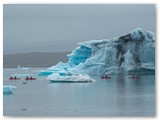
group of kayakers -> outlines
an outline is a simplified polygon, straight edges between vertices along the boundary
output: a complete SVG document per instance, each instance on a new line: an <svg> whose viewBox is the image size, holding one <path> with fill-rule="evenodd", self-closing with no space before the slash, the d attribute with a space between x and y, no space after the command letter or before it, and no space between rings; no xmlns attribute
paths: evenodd
<svg viewBox="0 0 160 120"><path fill-rule="evenodd" d="M129 77L129 79L140 79L140 76L136 76L132 75L134 76Z"/></svg>
<svg viewBox="0 0 160 120"><path fill-rule="evenodd" d="M104 75L100 77L102 78L100 79L110 79L112 78L106 75Z"/></svg>
<svg viewBox="0 0 160 120"><path fill-rule="evenodd" d="M138 76L132 75L134 76L130 76L129 79L140 79L140 76ZM111 77L106 75L104 75L100 77L102 78L100 79L111 79Z"/></svg>
<svg viewBox="0 0 160 120"><path fill-rule="evenodd" d="M15 77L17 76L13 77L12 76L8 79L11 80L20 80L20 78ZM28 76L24 79L27 80L36 80L36 78L32 77L28 77Z"/></svg>
<svg viewBox="0 0 160 120"><path fill-rule="evenodd" d="M8 79L11 80L19 80L20 78L15 77L17 76L13 77L12 76Z"/></svg>
<svg viewBox="0 0 160 120"><path fill-rule="evenodd" d="M100 79L111 79L111 77L106 75L104 75L100 77L102 78ZM28 76L24 79L27 80L36 80L36 78L32 77L33 76L29 77ZM13 77L12 76L8 79L11 80L20 80L20 78L15 77L17 76ZM128 78L131 79L139 79L141 77L137 76L134 76L134 75Z"/></svg>
<svg viewBox="0 0 160 120"><path fill-rule="evenodd" d="M30 77L27 76L25 79L26 80L36 80L36 78Z"/></svg>

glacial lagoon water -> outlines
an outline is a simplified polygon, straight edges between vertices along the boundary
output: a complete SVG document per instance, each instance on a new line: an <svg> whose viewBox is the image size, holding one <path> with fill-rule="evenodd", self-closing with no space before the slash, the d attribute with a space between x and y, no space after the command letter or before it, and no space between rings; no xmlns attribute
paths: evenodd
<svg viewBox="0 0 160 120"><path fill-rule="evenodd" d="M129 75L118 75L110 76L113 78L106 80L102 80L99 75L93 78L97 81L90 83L51 83L46 80L46 77L42 77L38 76L39 70L42 70L46 68L35 68L28 70L8 69L4 69L3 85L12 85L17 87L12 95L3 95L3 112L4 116L154 116L156 107L155 102L155 75L142 75L140 79L129 79ZM29 81L25 84L23 84L25 81L23 76L21 80L12 81L8 80L9 76L16 73L23 73L27 74L29 73L35 75L37 78L37 80Z"/></svg>

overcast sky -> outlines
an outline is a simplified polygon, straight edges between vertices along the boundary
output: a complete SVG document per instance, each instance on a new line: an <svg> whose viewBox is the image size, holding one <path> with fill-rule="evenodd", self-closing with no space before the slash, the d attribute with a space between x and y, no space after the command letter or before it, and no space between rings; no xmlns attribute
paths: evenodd
<svg viewBox="0 0 160 120"><path fill-rule="evenodd" d="M95 39L99 39L117 37L128 33L132 30L138 27L142 28L142 29L151 31L155 32L156 26L156 11L154 5L111 5L107 4L99 5L55 5L51 4L49 5L45 4L33 5L29 4L23 5L12 5L6 4L8 5L4 5L4 38L4 54L16 53L37 52L56 52L71 51L77 46L77 42L90 40Z"/></svg>

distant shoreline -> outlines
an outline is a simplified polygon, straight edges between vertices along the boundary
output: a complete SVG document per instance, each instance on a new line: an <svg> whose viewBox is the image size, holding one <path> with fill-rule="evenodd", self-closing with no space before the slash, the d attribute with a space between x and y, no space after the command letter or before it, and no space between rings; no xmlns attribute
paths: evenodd
<svg viewBox="0 0 160 120"><path fill-rule="evenodd" d="M16 68L20 65L22 67L31 67L35 68L46 67L50 67L57 64L57 63L61 61L63 62L67 62L68 60L67 54L71 53L69 52L56 52L58 53L52 52L54 53L48 52L33 52L31 53L21 53L17 54L19 53L13 54L4 54L3 57L3 68Z"/></svg>
<svg viewBox="0 0 160 120"><path fill-rule="evenodd" d="M40 66L34 67L30 66L30 67L25 66L24 68L32 68L30 69L35 68L47 68L52 67L50 66ZM3 69L9 69L7 68L14 69L18 69L18 67L3 67ZM56 65L55 63L54 65L51 65L53 66Z"/></svg>
<svg viewBox="0 0 160 120"><path fill-rule="evenodd" d="M26 52L22 53L24 52L20 53L3 53L3 55L14 55L27 54L39 54L37 53L44 54L54 54L55 53L56 54L61 53L59 54L64 53L71 53L71 51L66 51L62 52Z"/></svg>

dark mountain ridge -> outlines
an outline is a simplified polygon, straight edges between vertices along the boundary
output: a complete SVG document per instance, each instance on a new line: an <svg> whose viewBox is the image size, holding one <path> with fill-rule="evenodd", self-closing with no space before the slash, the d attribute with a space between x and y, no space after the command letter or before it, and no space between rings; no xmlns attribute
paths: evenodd
<svg viewBox="0 0 160 120"><path fill-rule="evenodd" d="M34 52L30 53L26 53L10 54L4 54L3 57L3 67L6 68L14 68L18 66L19 65L23 67L49 67L56 64L60 61L65 62L67 62L68 58L67 59L67 54L71 53L69 52L59 52L59 53L57 52L53 53L47 52Z"/></svg>

